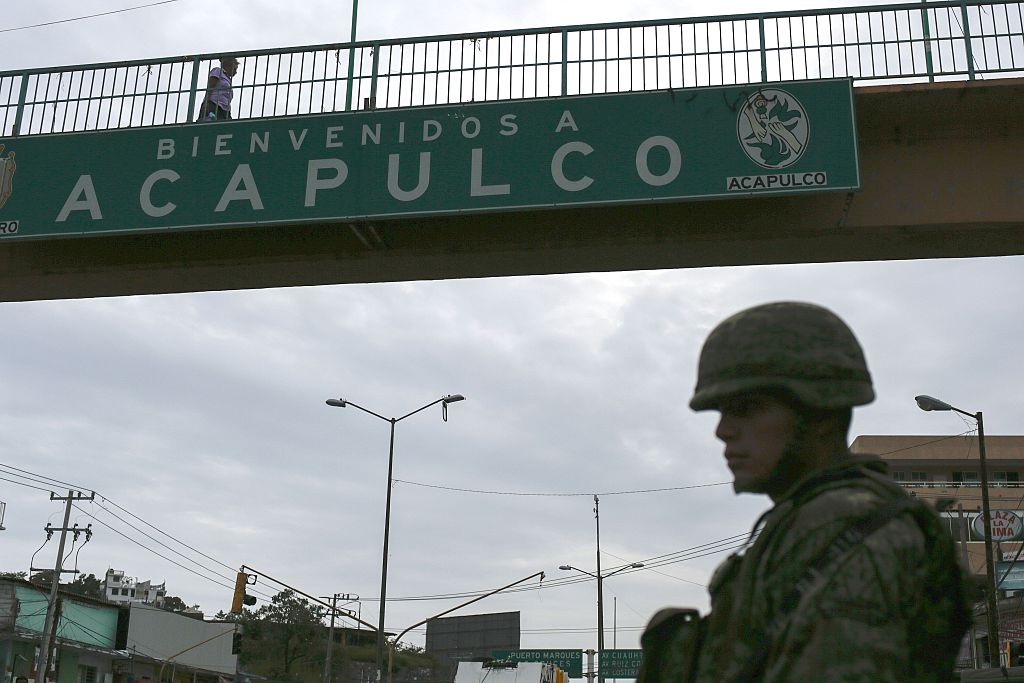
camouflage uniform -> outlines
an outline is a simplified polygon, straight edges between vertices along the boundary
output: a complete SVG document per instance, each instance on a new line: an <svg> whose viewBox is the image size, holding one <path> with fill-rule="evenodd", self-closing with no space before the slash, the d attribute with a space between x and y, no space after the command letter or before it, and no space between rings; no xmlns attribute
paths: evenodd
<svg viewBox="0 0 1024 683"><path fill-rule="evenodd" d="M842 533L878 507L907 495L884 474L884 465L876 458L850 456L843 466L819 471L798 484L765 515L759 536L743 556L733 556L717 570L711 582L712 612L705 620L706 631L695 678L701 683L755 680L774 683L807 681L893 683L950 681L959 645L967 625L967 605L951 539L931 511L918 502L857 545L814 593L806 595L790 613L784 627L765 652L765 629L813 559ZM751 665L761 659L760 674L751 675Z"/></svg>
<svg viewBox="0 0 1024 683"><path fill-rule="evenodd" d="M702 683L763 682L891 683L951 681L956 653L969 620L964 575L956 561L952 540L932 511L910 498L885 475L885 467L877 458L853 456L847 452L787 483L777 463L773 476L779 487L774 506L755 527L760 533L742 556L734 555L717 570L710 585L713 611L700 622L700 651L691 655L695 630L666 628L665 612L654 616L643 641L649 668L641 683L683 683L684 678ZM793 400L795 413L813 420L815 415L836 414L874 400L874 391L862 349L849 327L831 311L811 304L784 302L754 307L726 319L711 332L701 352L697 384L690 406L695 410L718 409L723 400L759 392L780 392ZM838 561L821 562L817 558L852 538ZM851 529L867 526L871 530L851 537ZM814 579L809 581L808 568L816 567Z"/></svg>

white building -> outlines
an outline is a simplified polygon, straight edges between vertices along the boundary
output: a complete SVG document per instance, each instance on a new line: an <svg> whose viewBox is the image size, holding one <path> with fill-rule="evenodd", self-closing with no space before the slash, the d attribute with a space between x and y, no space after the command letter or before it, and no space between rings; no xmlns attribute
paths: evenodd
<svg viewBox="0 0 1024 683"><path fill-rule="evenodd" d="M165 582L160 584L154 584L149 581L139 581L134 577L126 576L123 570L108 569L104 581L104 592L106 599L113 602L125 604L136 603L143 603L159 606L163 604L166 592L165 587Z"/></svg>

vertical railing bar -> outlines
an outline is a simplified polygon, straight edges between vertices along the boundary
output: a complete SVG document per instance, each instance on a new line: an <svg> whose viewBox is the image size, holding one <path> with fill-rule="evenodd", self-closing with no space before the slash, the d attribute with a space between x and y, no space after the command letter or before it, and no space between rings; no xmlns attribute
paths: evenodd
<svg viewBox="0 0 1024 683"><path fill-rule="evenodd" d="M79 112L82 117L82 122L80 130L92 130L89 124L94 105L94 98L95 84L97 77L97 69L89 69L89 84L83 95L80 93L81 100L79 106Z"/></svg>
<svg viewBox="0 0 1024 683"><path fill-rule="evenodd" d="M65 72L59 72L52 103L53 111L50 119L51 123L50 132L55 132L55 128L58 114L58 108L60 93L60 87L63 81ZM46 97L49 101L49 89L47 89Z"/></svg>
<svg viewBox="0 0 1024 683"><path fill-rule="evenodd" d="M347 78L346 85L345 111L351 111L354 85L355 46L350 44L348 51Z"/></svg>
<svg viewBox="0 0 1024 683"><path fill-rule="evenodd" d="M760 46L761 76L760 82L767 82L767 60L766 43L765 20L764 14L758 17Z"/></svg>
<svg viewBox="0 0 1024 683"><path fill-rule="evenodd" d="M561 57L561 96L567 96L568 62L568 33L567 29L561 29L561 48L562 52Z"/></svg>
<svg viewBox="0 0 1024 683"><path fill-rule="evenodd" d="M79 125L78 120L83 108L83 99L82 95L86 74L83 70L79 84L78 100L76 104L75 111L74 127L77 131ZM84 100L85 114L86 122L88 117L88 113L89 99ZM91 75L93 70L87 72ZM86 127L83 123L83 129Z"/></svg>
<svg viewBox="0 0 1024 683"><path fill-rule="evenodd" d="M185 122L191 121L194 114L198 91L197 92L200 69L200 57L195 55L192 59L192 74L189 88L188 107Z"/></svg>
<svg viewBox="0 0 1024 683"><path fill-rule="evenodd" d="M321 81L321 96L320 113L327 113L328 109L327 103L328 99L327 94L329 83L336 82L328 76L330 68L330 51L323 51L323 71ZM332 93L331 101L333 104L334 98ZM332 104L330 111L334 109Z"/></svg>
<svg viewBox="0 0 1024 683"><path fill-rule="evenodd" d="M128 66L123 69L124 76L121 93L122 105L119 109L119 114L116 128L131 127L131 120L134 110L134 98L129 96L128 85L130 71L132 67ZM126 127L124 124L125 109L127 108L128 123Z"/></svg>
<svg viewBox="0 0 1024 683"><path fill-rule="evenodd" d="M489 86L490 78L490 38L483 38L483 96L482 101L488 101Z"/></svg>
<svg viewBox="0 0 1024 683"><path fill-rule="evenodd" d="M376 98L378 82L379 53L380 49L380 43L374 43L371 47L373 58L371 68L371 79L370 102L372 107L376 109Z"/></svg>
<svg viewBox="0 0 1024 683"><path fill-rule="evenodd" d="M20 76L20 83L18 101L15 111L15 115L11 135L16 136L21 135L21 130L28 87L29 75L23 72Z"/></svg>
<svg viewBox="0 0 1024 683"><path fill-rule="evenodd" d="M714 70L712 64L712 58L714 53L711 41L711 29L714 22L709 21L704 23L705 33L705 42L706 44L705 55L707 78L707 85L715 85Z"/></svg>
<svg viewBox="0 0 1024 683"><path fill-rule="evenodd" d="M101 128L100 120L102 116L104 105L107 104L107 99L105 94L108 69L101 69L101 77L99 93L99 97L96 115L96 128L99 129ZM106 107L109 113L109 106Z"/></svg>
<svg viewBox="0 0 1024 683"><path fill-rule="evenodd" d="M923 7L920 11L924 44L925 67L929 82L934 82L935 79L930 31L930 22L927 7ZM922 0L922 4L926 4L926 0Z"/></svg>
<svg viewBox="0 0 1024 683"><path fill-rule="evenodd" d="M171 80L173 77L173 64L161 64L158 80L158 89L163 88L163 70L166 65L168 72L168 81L166 89L161 93L158 94L157 103L161 94L164 96L165 105L162 119L160 123L166 125L170 101Z"/></svg>
<svg viewBox="0 0 1024 683"><path fill-rule="evenodd" d="M961 7L962 27L967 63L968 76L969 80L975 80L975 72L972 41L969 20L969 15L966 0L961 0L960 7Z"/></svg>
<svg viewBox="0 0 1024 683"><path fill-rule="evenodd" d="M290 51L287 55L288 63L286 72L285 89L285 108L284 112L286 116L291 113L292 103L292 92L294 85L294 80L293 76L294 70L295 53Z"/></svg>

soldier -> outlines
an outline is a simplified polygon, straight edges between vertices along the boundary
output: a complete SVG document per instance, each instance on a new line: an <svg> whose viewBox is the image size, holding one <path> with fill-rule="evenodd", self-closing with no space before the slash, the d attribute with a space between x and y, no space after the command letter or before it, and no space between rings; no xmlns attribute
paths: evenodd
<svg viewBox="0 0 1024 683"><path fill-rule="evenodd" d="M826 308L804 303L782 302L753 307L726 319L711 332L702 349L691 409L720 411L716 435L722 441L735 492L767 494L775 504L755 525L751 545L719 566L710 582L711 613L696 622L692 609L676 616L688 623L683 636L669 609L655 616L644 635L645 661L644 683L806 682L810 681L892 683L952 681L956 655L970 620L965 577L956 560L951 539L933 512L892 482L879 458L851 455L846 442L853 409L875 399L871 379L860 344L843 321Z"/></svg>

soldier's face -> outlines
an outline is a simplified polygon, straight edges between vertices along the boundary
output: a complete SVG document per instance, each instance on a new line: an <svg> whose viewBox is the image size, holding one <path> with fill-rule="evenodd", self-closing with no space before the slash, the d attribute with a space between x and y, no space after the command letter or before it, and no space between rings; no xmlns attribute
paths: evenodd
<svg viewBox="0 0 1024 683"><path fill-rule="evenodd" d="M796 438L798 418L797 413L787 404L769 393L751 392L730 397L722 401L718 407L721 415L715 434L725 445L724 455L728 466L734 476L734 490L738 493L773 493L778 484L773 477L781 460L792 448Z"/></svg>

